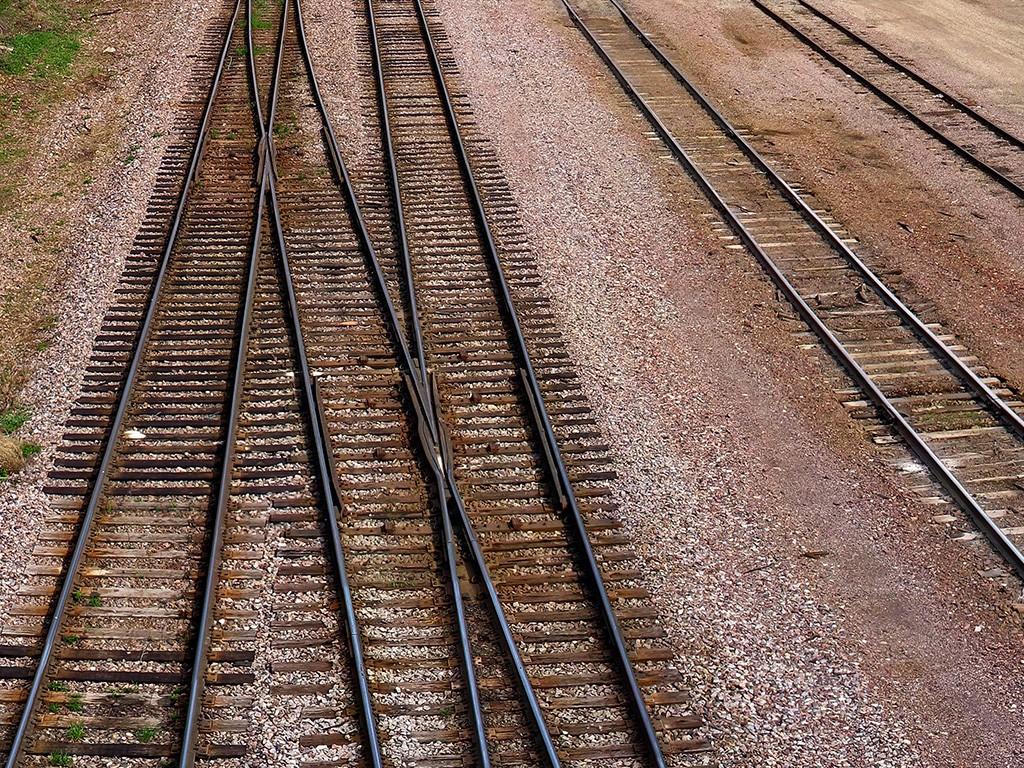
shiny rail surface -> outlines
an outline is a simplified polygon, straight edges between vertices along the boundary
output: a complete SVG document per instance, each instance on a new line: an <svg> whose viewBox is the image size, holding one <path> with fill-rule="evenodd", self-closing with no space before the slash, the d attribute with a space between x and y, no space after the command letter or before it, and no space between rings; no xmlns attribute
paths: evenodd
<svg viewBox="0 0 1024 768"><path fill-rule="evenodd" d="M827 213L819 211L783 179L670 60L616 0L580 8L564 2L571 17L660 136L723 217L722 234L732 247L749 250L823 345L842 366L866 400L848 399L854 408L869 408L900 436L943 489L968 516L1012 569L1024 576L1024 559L1018 545L1024 538L1024 444L1024 427L1012 394L988 375L936 325L919 318L851 248L851 241Z"/></svg>

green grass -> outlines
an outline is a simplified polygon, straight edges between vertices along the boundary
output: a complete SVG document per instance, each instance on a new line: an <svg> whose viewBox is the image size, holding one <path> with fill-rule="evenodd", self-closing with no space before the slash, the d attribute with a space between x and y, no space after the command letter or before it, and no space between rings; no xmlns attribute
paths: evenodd
<svg viewBox="0 0 1024 768"><path fill-rule="evenodd" d="M73 765L73 758L68 753L61 751L54 751L49 754L49 766L67 767Z"/></svg>
<svg viewBox="0 0 1024 768"><path fill-rule="evenodd" d="M89 598L88 603L90 607L97 607L101 605L101 596L97 593L92 593Z"/></svg>
<svg viewBox="0 0 1024 768"><path fill-rule="evenodd" d="M255 0L253 5L252 24L252 29L256 30L269 29L272 24L264 18L263 14L267 6L266 0Z"/></svg>
<svg viewBox="0 0 1024 768"><path fill-rule="evenodd" d="M65 76L70 70L73 61L80 48L80 42L76 34L55 30L37 30L14 35L7 39L6 45L13 49L0 59L0 71L10 75L20 75L29 73L36 79L43 79L52 75Z"/></svg>
<svg viewBox="0 0 1024 768"><path fill-rule="evenodd" d="M156 728L150 727L145 727L136 732L136 738L141 743L149 743L153 741L157 735L158 732Z"/></svg>
<svg viewBox="0 0 1024 768"><path fill-rule="evenodd" d="M17 134L9 132L0 133L0 165L14 162L24 157L26 152L20 138Z"/></svg>
<svg viewBox="0 0 1024 768"><path fill-rule="evenodd" d="M66 733L68 741L79 742L83 741L85 734L85 727L83 722L75 722L68 727Z"/></svg>
<svg viewBox="0 0 1024 768"><path fill-rule="evenodd" d="M67 645L71 645L75 643L81 638L76 634L69 634L62 637L62 642Z"/></svg>
<svg viewBox="0 0 1024 768"><path fill-rule="evenodd" d="M14 407L0 414L0 430L6 434L11 434L26 424L30 418L30 413L25 407Z"/></svg>
<svg viewBox="0 0 1024 768"><path fill-rule="evenodd" d="M40 445L33 443L27 442L21 444L21 452L23 457L27 459L41 452L42 449Z"/></svg>
<svg viewBox="0 0 1024 768"><path fill-rule="evenodd" d="M82 699L82 695L78 693L73 693L69 698L69 700L66 705L69 710L73 712L80 712L84 710L84 703Z"/></svg>
<svg viewBox="0 0 1024 768"><path fill-rule="evenodd" d="M48 689L51 691L60 692L66 692L70 690L68 684L61 680L51 680L48 685Z"/></svg>

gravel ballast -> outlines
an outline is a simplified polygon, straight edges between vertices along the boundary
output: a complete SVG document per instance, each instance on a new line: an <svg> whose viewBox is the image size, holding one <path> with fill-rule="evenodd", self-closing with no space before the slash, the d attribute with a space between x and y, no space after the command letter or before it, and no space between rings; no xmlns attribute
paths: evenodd
<svg viewBox="0 0 1024 768"><path fill-rule="evenodd" d="M1018 671L1019 620L998 583L979 579L970 557L928 525L929 512L892 479L892 472L845 416L825 380L827 361L799 350L776 316L772 292L744 253L724 253L706 227L706 206L666 160L596 57L553 3L527 3L514 16L488 0L461 4L440 0L438 5L482 133L490 137L508 176L575 359L619 459L621 512L651 570L650 580L677 643L724 765L1012 765L1021 723L1019 683L1002 678Z"/></svg>
<svg viewBox="0 0 1024 768"><path fill-rule="evenodd" d="M116 289L136 232L143 220L164 151L173 142L172 119L179 110L198 47L181 41L199 41L223 5L194 0L173 6L141 3L100 20L94 34L84 40L83 56L101 50L112 75L108 87L70 101L36 140L38 156L33 171L41 189L63 189L68 182L63 176L63 163L80 148L84 131L105 137L92 163L75 171L91 174L91 181L57 199L24 203L24 210L0 223L0 238L9 241L16 254L30 247L26 226L33 221L45 221L48 228L60 218L66 235L57 255L61 289L51 298L56 324L52 345L38 355L34 377L21 396L33 415L18 435L42 446L41 454L9 482L0 485L0 603L5 613L22 580L44 517L51 511L42 489L66 421L75 402L96 335Z"/></svg>
<svg viewBox="0 0 1024 768"><path fill-rule="evenodd" d="M927 508L905 489L845 413L830 390L831 361L801 348L771 288L745 253L724 250L708 225L709 208L665 154L556 3L528 0L510 10L492 0L436 0L482 134L489 136L511 186L548 292L602 428L616 450L621 516L649 570L647 578L716 751L711 758L724 766L1017 766L1022 756L1021 615L1000 581L980 578L971 551L946 540ZM191 45L221 6L189 5L141 10L111 45L137 52L120 60L109 104L93 97L90 110L127 127L87 195L66 213L77 244L67 255L68 286L59 300L57 341L41 358L39 375L26 394L35 414L25 433L44 446L43 456L0 493L3 596L16 592L47 504L40 488L155 179L166 131L188 73ZM332 106L356 103L341 68L318 66ZM317 0L309 5L311 27L321 29L313 55L325 55L337 38L320 26L332 17L332 2ZM341 124L340 137L360 136L358 125ZM121 161L135 145L143 148L129 164ZM350 41L335 56L355 56ZM50 141L61 147L60 124Z"/></svg>

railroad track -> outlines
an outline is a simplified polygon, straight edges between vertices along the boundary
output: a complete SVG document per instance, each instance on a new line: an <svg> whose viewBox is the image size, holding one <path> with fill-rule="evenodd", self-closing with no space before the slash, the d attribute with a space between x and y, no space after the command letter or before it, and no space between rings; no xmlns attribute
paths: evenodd
<svg viewBox="0 0 1024 768"><path fill-rule="evenodd" d="M958 155L1019 197L1024 198L1024 141L1001 127L974 108L889 55L819 8L804 0L751 0L755 6L823 57L860 83L885 102Z"/></svg>
<svg viewBox="0 0 1024 768"><path fill-rule="evenodd" d="M190 102L96 352L49 488L55 507L14 615L26 620L4 627L3 720L8 765L166 765L225 759L232 765L581 765L678 765L705 749L655 612L612 513L609 458L565 354L527 252L508 247L506 280L496 242L517 242L515 212L479 139L462 137L470 114L441 69L451 58L419 1L370 0L360 20L369 91L377 96L365 115L381 149L352 175L346 165L313 71L299 2L246 0L232 5L203 47L193 86L207 100Z"/></svg>
<svg viewBox="0 0 1024 768"><path fill-rule="evenodd" d="M853 249L856 244L826 212L814 209L813 198L789 185L686 77L616 0L588 3L585 8L564 0L568 13L672 153L686 169L716 209L713 223L730 248L749 250L829 355L838 361L849 378L839 393L853 416L876 420L875 439L885 440L879 429L902 439L920 463L914 471L925 477L919 484L926 496L937 497L932 479L942 488L939 503L954 503L967 514L970 526L955 515L936 515L935 520L957 526L956 536L971 540L980 530L1013 571L1024 576L1024 482L1024 426L1016 397L936 323L920 318Z"/></svg>

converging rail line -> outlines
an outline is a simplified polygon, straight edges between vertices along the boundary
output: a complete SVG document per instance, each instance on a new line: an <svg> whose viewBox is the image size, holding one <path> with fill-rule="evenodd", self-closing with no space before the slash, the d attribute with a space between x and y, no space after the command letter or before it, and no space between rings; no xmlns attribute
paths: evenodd
<svg viewBox="0 0 1024 768"><path fill-rule="evenodd" d="M216 64L199 70L193 84L208 97L191 105L127 270L120 304L111 311L49 491L63 514L50 521L18 614L43 620L3 628L2 654L16 663L2 669L7 768L79 760L188 767L200 758L252 765L548 765L679 765L684 755L705 750L648 595L611 511L609 461L525 253L510 255L508 280L496 240L508 237L515 209L499 192L500 172L489 162L475 175L472 160L484 150L461 130L469 111L453 96L441 62L451 59L420 0L367 0L363 41L376 102L368 120L380 146L375 160L350 173L317 81L300 2L237 1L203 50ZM500 208L500 233L491 224L488 206Z"/></svg>
<svg viewBox="0 0 1024 768"><path fill-rule="evenodd" d="M805 0L750 0L763 12L827 60L839 68L955 153L1019 197L1024 198L1024 140L1010 133L966 103L887 54L834 18Z"/></svg>
<svg viewBox="0 0 1024 768"><path fill-rule="evenodd" d="M951 498L959 505L1012 568L1024 576L1024 560L1019 547L1024 538L1024 426L1012 394L989 376L936 325L922 321L859 257L838 225L791 187L724 118L615 0L578 7L564 0L569 14L673 154L695 180L724 221L720 231L732 247L749 250L821 342L854 382L858 391L847 404L852 409L873 409L905 442Z"/></svg>
<svg viewBox="0 0 1024 768"><path fill-rule="evenodd" d="M323 531L337 533L337 512L308 367L292 302L283 304L276 268L286 271L272 176L272 131L288 3L279 20L260 19L251 4L234 6L161 254L147 286L145 259L136 279L146 307L135 345L118 344L101 381L110 393L120 358L127 352L127 370L94 463L74 461L63 477L89 480L80 520L64 520L75 533L60 538L73 546L46 634L38 648L26 647L23 656L39 655L27 695L14 697L21 707L9 746L8 767L30 762L33 754L47 756L50 764L68 764L75 756L194 763L205 706L203 757L242 757L247 749L235 737L244 721L231 715L247 702L245 696L232 696L230 686L250 693L258 651L253 611L233 605L259 597L259 551L272 516L247 515L239 491L255 497L294 494L311 485L320 495L304 503L326 515L302 536L307 543ZM358 636L339 547L332 548L348 638ZM323 607L314 602L277 609L313 625ZM286 360L291 333L291 362L302 378L265 353L269 333ZM53 488L75 510L76 485ZM306 450L314 450L319 460L303 475L301 468ZM250 568L222 572L221 564L235 560ZM110 395L99 395L93 402L101 414ZM296 673L323 662L291 663ZM358 680L358 644L349 640ZM223 686L213 697L204 697L208 685ZM275 50L277 55L257 57L253 51ZM293 648L323 646L320 639ZM289 373L302 383L289 388ZM87 444L93 435L71 436ZM263 482L246 489L253 475ZM326 590L324 606L336 599ZM60 550L39 554L62 557Z"/></svg>

